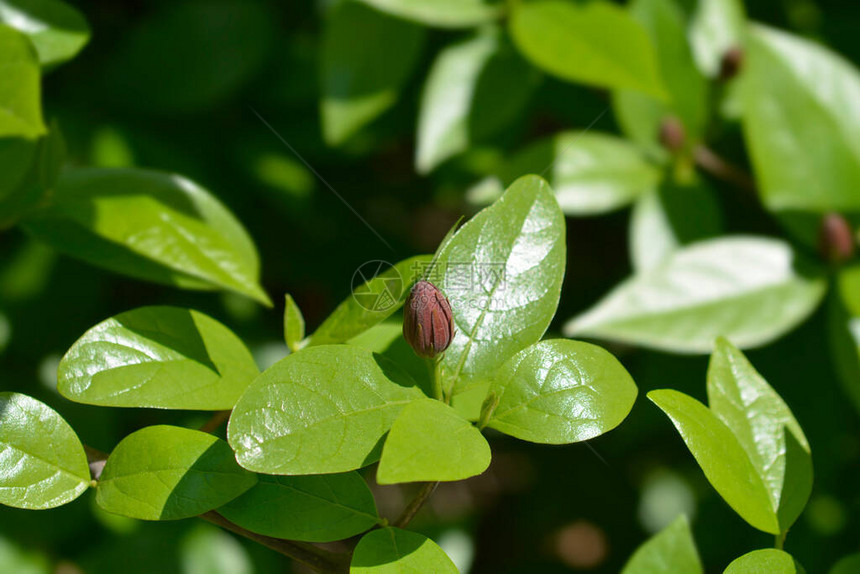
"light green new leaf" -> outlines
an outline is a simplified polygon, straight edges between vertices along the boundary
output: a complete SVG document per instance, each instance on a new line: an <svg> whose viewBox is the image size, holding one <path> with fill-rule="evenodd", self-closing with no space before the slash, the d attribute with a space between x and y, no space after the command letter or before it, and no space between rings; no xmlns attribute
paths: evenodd
<svg viewBox="0 0 860 574"><path fill-rule="evenodd" d="M538 0L531 2L518 2L513 5L510 21L510 33L521 52L538 67L565 80L590 84L601 87L638 90L662 99L667 94L659 76L656 52L645 29L621 7L602 0L580 4L558 0Z"/></svg>
<svg viewBox="0 0 860 574"><path fill-rule="evenodd" d="M118 444L107 460L98 485L96 502L107 512L144 520L172 520L193 517L226 504L257 484L257 477L238 466L227 443L207 433L173 426L159 425L144 428L128 436Z"/></svg>
<svg viewBox="0 0 860 574"><path fill-rule="evenodd" d="M686 516L680 515L672 523L639 547L626 564L621 574L700 574L704 572Z"/></svg>
<svg viewBox="0 0 860 574"><path fill-rule="evenodd" d="M321 65L322 97L321 107L323 132L326 142L332 145L341 145L360 129L394 105L419 58L425 37L425 30L419 26L382 13L356 2L344 2L332 8L324 27Z"/></svg>
<svg viewBox="0 0 860 574"><path fill-rule="evenodd" d="M475 26L495 20L502 14L502 6L500 0L360 0L365 3L389 14L411 20L417 23L445 28L462 28Z"/></svg>
<svg viewBox="0 0 860 574"><path fill-rule="evenodd" d="M635 383L617 359L604 349L587 343L558 339L539 342L523 350L502 366L493 377L489 390L497 403L488 426L512 436L533 442L549 444L564 444L591 439L612 429L622 422L632 408L638 392Z"/></svg>
<svg viewBox="0 0 860 574"><path fill-rule="evenodd" d="M463 411L470 417L476 417L493 372L514 354L540 340L552 320L558 303L565 263L565 226L564 217L548 184L538 176L524 176L514 182L500 199L480 212L461 227L439 253L437 265L441 278L430 277L446 293L452 307L456 330L454 338L444 355L442 366L445 380L455 396L470 390L469 405L464 404Z"/></svg>
<svg viewBox="0 0 860 574"><path fill-rule="evenodd" d="M41 103L41 82L39 63L35 49L25 35L14 29L0 23L0 67L4 71L0 77L0 137L16 137L33 138L47 132L42 118Z"/></svg>
<svg viewBox="0 0 860 574"><path fill-rule="evenodd" d="M284 332L285 342L292 352L298 351L305 336L305 321L300 309L293 299L291 295L285 294L285 300L284 323Z"/></svg>
<svg viewBox="0 0 860 574"><path fill-rule="evenodd" d="M790 554L778 549L761 549L746 554L736 559L725 569L723 574L805 574L805 570L796 562Z"/></svg>
<svg viewBox="0 0 860 574"><path fill-rule="evenodd" d="M432 258L429 254L412 257L397 263L392 266L385 261L374 261L372 266L362 265L353 278L353 291L323 322L311 336L308 345L316 345L345 342L386 319L400 309L408 294L412 283L421 277ZM366 279L362 274L367 268L379 272L375 277Z"/></svg>
<svg viewBox="0 0 860 574"><path fill-rule="evenodd" d="M489 445L478 429L451 407L435 399L422 399L411 403L403 409L392 426L384 445L377 473L377 482L382 485L409 482L454 481L461 480L483 473L491 462L491 453Z"/></svg>
<svg viewBox="0 0 860 574"><path fill-rule="evenodd" d="M431 572L435 574L458 574L457 568L440 547L431 540L417 533L388 527L372 531L364 536L356 547L351 561L350 574L425 574Z"/></svg>
<svg viewBox="0 0 860 574"><path fill-rule="evenodd" d="M769 533L779 534L781 529L766 485L741 444L729 428L703 404L680 392L668 389L651 391L647 395L671 420L711 484L728 504L745 520L754 527Z"/></svg>
<svg viewBox="0 0 860 574"><path fill-rule="evenodd" d="M139 278L190 289L228 289L253 298L267 305L272 305L259 284L259 262L256 250L246 231L230 212L206 190L178 175L135 169L80 169L64 173L59 182L52 204L30 216L24 223L31 234L62 252L107 269Z"/></svg>
<svg viewBox="0 0 860 574"><path fill-rule="evenodd" d="M285 477L260 475L257 485L225 506L218 509L219 513L234 523L255 533L278 538L314 542L327 542L345 539L368 530L378 524L379 520L373 496L367 485L358 473L351 473Z"/></svg>
<svg viewBox="0 0 860 574"><path fill-rule="evenodd" d="M257 472L290 475L347 472L370 464L378 459L382 446L381 440L405 404L424 396L404 372L385 359L365 349L348 345L326 345L304 349L283 359L268 369L255 380L236 405L228 427L229 441L241 466Z"/></svg>
<svg viewBox="0 0 860 574"><path fill-rule="evenodd" d="M102 406L203 410L231 410L243 392L259 372L252 355L239 338L221 323L197 311L175 307L155 306L140 308L119 314L91 328L73 345L60 362L58 374L58 391L67 398L77 402Z"/></svg>
<svg viewBox="0 0 860 574"><path fill-rule="evenodd" d="M716 77L719 73L723 56L729 49L742 46L746 24L746 16L742 0L698 0L695 11L690 22L689 39L698 67L709 77Z"/></svg>
<svg viewBox="0 0 860 574"><path fill-rule="evenodd" d="M76 434L61 416L46 405L26 395L3 391L0 395L0 504L27 509L48 509L67 504L82 494L89 487L91 478L85 452Z"/></svg>
<svg viewBox="0 0 860 574"><path fill-rule="evenodd" d="M647 161L635 146L623 139L607 134L572 132L562 132L532 144L512 157L506 164L502 177L508 184L525 173L540 173L547 170L546 176L564 213L570 215L597 215L623 207L641 195L655 189L661 177L659 169Z"/></svg>
<svg viewBox="0 0 860 574"><path fill-rule="evenodd" d="M472 37L444 48L439 54L430 70L423 92L419 115L415 166L420 173L427 173L449 158L469 148L471 144L495 134L516 118L537 86L541 76L513 50L497 28L482 29Z"/></svg>
<svg viewBox="0 0 860 574"><path fill-rule="evenodd" d="M565 336L586 336L609 339L677 353L707 353L717 336L723 335L742 348L759 346L768 343L794 328L814 311L825 293L825 280L815 269L807 277L796 269L795 255L790 246L780 240L747 236L736 236L703 241L680 250L654 268L632 276L608 294L591 309L569 321L564 328Z"/></svg>
<svg viewBox="0 0 860 574"><path fill-rule="evenodd" d="M803 510L811 492L813 476L809 444L799 425L783 400L755 369L741 352L724 338L718 338L709 366L707 380L709 408L735 435L766 486L773 510L778 515L781 531L786 532Z"/></svg>
<svg viewBox="0 0 860 574"><path fill-rule="evenodd" d="M56 0L0 0L0 22L17 29L27 35L37 51L40 63L44 66L52 66L73 58L89 40L90 31L85 19L77 10L63 2Z"/></svg>

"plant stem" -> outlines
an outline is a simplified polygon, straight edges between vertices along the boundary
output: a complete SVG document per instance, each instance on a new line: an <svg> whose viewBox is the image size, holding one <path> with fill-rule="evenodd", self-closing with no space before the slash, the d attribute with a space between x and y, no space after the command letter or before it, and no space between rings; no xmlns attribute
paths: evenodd
<svg viewBox="0 0 860 574"><path fill-rule="evenodd" d="M203 432L210 433L218 429L224 422L228 420L231 413L228 409L224 411L219 411L214 413L211 418L198 429Z"/></svg>
<svg viewBox="0 0 860 574"><path fill-rule="evenodd" d="M430 359L426 359L426 362L430 376L433 396L436 400L445 401L441 377L441 357L437 357Z"/></svg>
<svg viewBox="0 0 860 574"><path fill-rule="evenodd" d="M775 535L775 543L774 547L777 549L782 550L784 547L784 543L787 533L788 532L785 532Z"/></svg>
<svg viewBox="0 0 860 574"><path fill-rule="evenodd" d="M756 186L754 181L750 175L738 167L725 160L705 145L697 145L693 153L695 162L698 167L715 177L736 185L751 193L756 193Z"/></svg>
<svg viewBox="0 0 860 574"><path fill-rule="evenodd" d="M415 497L407 506L398 519L394 522L393 526L400 528L405 528L411 521L435 490L439 483L437 480L436 482L429 482L422 485Z"/></svg>
<svg viewBox="0 0 860 574"><path fill-rule="evenodd" d="M247 530L231 522L215 511L210 511L198 516L201 518L224 529L259 543L296 561L306 565L316 571L327 574L340 574L348 572L348 556L329 552L307 543L279 539L257 534Z"/></svg>

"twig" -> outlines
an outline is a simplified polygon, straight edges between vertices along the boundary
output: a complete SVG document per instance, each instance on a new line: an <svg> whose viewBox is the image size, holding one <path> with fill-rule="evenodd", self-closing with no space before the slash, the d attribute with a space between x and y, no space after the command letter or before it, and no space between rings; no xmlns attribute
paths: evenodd
<svg viewBox="0 0 860 574"><path fill-rule="evenodd" d="M405 528L411 521L435 490L439 483L438 481L423 484L413 500L409 503L400 516L393 525L399 528Z"/></svg>
<svg viewBox="0 0 860 574"><path fill-rule="evenodd" d="M218 429L223 423L229 419L231 412L232 411L227 410L223 411L219 411L213 414L211 418L199 428L200 431L210 433Z"/></svg>
<svg viewBox="0 0 860 574"><path fill-rule="evenodd" d="M93 487L98 480L99 480L109 455L101 450L85 445L84 448L92 480L93 480Z"/></svg>
<svg viewBox="0 0 860 574"><path fill-rule="evenodd" d="M715 177L734 184L753 194L757 192L755 182L751 176L738 167L725 160L708 147L703 145L697 145L694 151L694 160L697 166Z"/></svg>

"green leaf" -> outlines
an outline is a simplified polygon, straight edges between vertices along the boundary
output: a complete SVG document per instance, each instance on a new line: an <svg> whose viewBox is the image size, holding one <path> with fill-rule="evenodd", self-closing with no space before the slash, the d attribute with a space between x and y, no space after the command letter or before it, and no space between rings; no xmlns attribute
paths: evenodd
<svg viewBox="0 0 860 574"><path fill-rule="evenodd" d="M672 523L639 547L626 564L621 574L700 574L704 572L686 516L680 515Z"/></svg>
<svg viewBox="0 0 860 574"><path fill-rule="evenodd" d="M389 527L372 531L364 536L355 548L350 567L350 574L424 574L430 572L437 574L458 574L457 568L440 547L431 540L417 533Z"/></svg>
<svg viewBox="0 0 860 574"><path fill-rule="evenodd" d="M377 472L377 482L382 485L409 482L456 481L482 474L490 464L491 454L489 445L478 429L451 407L435 399L422 399L411 403L403 409L392 426L385 443Z"/></svg>
<svg viewBox="0 0 860 574"><path fill-rule="evenodd" d="M783 400L755 369L741 352L724 338L718 338L709 366L707 380L708 399L711 411L732 431L765 484L773 510L778 515L781 531L786 532L803 510L811 492L813 477L809 443L799 425Z"/></svg>
<svg viewBox="0 0 860 574"><path fill-rule="evenodd" d="M501 16L503 9L500 1L496 0L360 0L384 12L422 24L446 28L461 28L475 26L495 20Z"/></svg>
<svg viewBox="0 0 860 574"><path fill-rule="evenodd" d="M0 460L4 464L0 476L0 504L25 509L49 509L69 503L82 494L89 486L91 479L86 456L78 437L62 417L48 406L26 395L10 392L0 392Z"/></svg>
<svg viewBox="0 0 860 574"><path fill-rule="evenodd" d="M232 452L226 442L207 433L173 426L159 425L144 428L128 436L118 444L107 460L98 485L97 502L105 511L143 520L172 520L192 517L224 505L257 484L257 477L237 465Z"/></svg>
<svg viewBox="0 0 860 574"><path fill-rule="evenodd" d="M689 28L689 40L698 66L708 77L717 77L720 71L722 58L729 49L742 46L746 28L746 17L743 3L739 0L698 0Z"/></svg>
<svg viewBox="0 0 860 574"><path fill-rule="evenodd" d="M634 205L630 219L629 250L634 269L638 272L644 272L657 266L682 247L703 239L718 236L722 230L722 220L719 203L712 189L701 182L692 186L682 186L667 181L657 189L641 196Z"/></svg>
<svg viewBox="0 0 860 574"><path fill-rule="evenodd" d="M91 32L84 17L75 8L56 0L0 0L0 22L17 29L27 35L35 48L42 66L52 66L73 58L88 42Z"/></svg>
<svg viewBox="0 0 860 574"><path fill-rule="evenodd" d="M293 299L291 295L285 294L285 300L284 323L284 330L285 342L292 352L296 352L299 348L305 336L305 323L304 318L300 309Z"/></svg>
<svg viewBox="0 0 860 574"><path fill-rule="evenodd" d="M420 173L427 173L446 160L466 150L473 144L497 133L516 118L520 113L540 80L540 75L511 48L497 28L488 28L465 40L448 46L440 52L431 68L422 94L418 124L416 167Z"/></svg>
<svg viewBox="0 0 860 574"><path fill-rule="evenodd" d="M33 138L45 133L46 129L42 119L41 100L40 68L35 50L25 35L0 23L0 68L4 69L0 81L0 137L16 137Z"/></svg>
<svg viewBox="0 0 860 574"><path fill-rule="evenodd" d="M368 530L378 524L379 520L373 496L367 485L358 473L351 473L287 477L260 475L258 484L241 496L217 511L234 523L255 533L284 539L314 542L327 542L345 539Z"/></svg>
<svg viewBox="0 0 860 574"><path fill-rule="evenodd" d="M272 305L259 284L259 262L256 250L246 231L230 212L206 190L178 175L135 169L81 169L64 173L60 180L52 204L30 216L24 223L31 234L62 252L99 266L134 277L189 289L228 289L253 298L267 305Z"/></svg>
<svg viewBox="0 0 860 574"><path fill-rule="evenodd" d="M324 26L321 67L322 91L321 105L323 132L326 142L331 145L340 145L395 104L404 85L418 62L425 39L425 31L422 27L384 14L356 2L343 2L332 9Z"/></svg>
<svg viewBox="0 0 860 574"><path fill-rule="evenodd" d="M805 574L804 570L793 558L790 554L778 549L763 549L748 553L734 560L725 570L723 574Z"/></svg>
<svg viewBox="0 0 860 574"><path fill-rule="evenodd" d="M552 320L558 303L565 263L565 224L563 215L548 184L538 176L524 176L513 183L499 200L479 213L461 227L439 253L435 272L444 274L439 278L431 274L431 280L445 292L451 304L456 328L455 336L442 360L443 379L455 396L472 389L470 405L463 408L469 418L476 417L493 372L517 352L540 340Z"/></svg>
<svg viewBox="0 0 860 574"><path fill-rule="evenodd" d="M238 538L223 530L209 524L198 523L184 536L179 545L181 569L182 574L255 574L254 565L248 552Z"/></svg>
<svg viewBox="0 0 860 574"><path fill-rule="evenodd" d="M829 307L828 320L829 347L835 368L840 381L846 393L854 403L856 408L860 411L860 265L854 264L840 270L835 279L835 288L831 294Z"/></svg>
<svg viewBox="0 0 860 574"><path fill-rule="evenodd" d="M591 309L569 321L563 329L566 337L585 336L614 340L677 353L707 353L717 335L723 335L742 348L764 345L793 329L814 311L826 291L823 277L815 269L808 275L796 269L795 255L789 245L779 240L747 236L734 236L699 242L678 251L655 268L632 276L608 294Z"/></svg>
<svg viewBox="0 0 860 574"><path fill-rule="evenodd" d="M660 171L646 160L638 150L626 140L606 134L571 132L561 132L532 144L512 157L506 164L502 176L503 180L510 183L524 173L546 173L549 182L555 192L558 203L565 214L578 216L602 214L625 206L634 201L637 197L654 189L661 178Z"/></svg>
<svg viewBox="0 0 860 574"><path fill-rule="evenodd" d="M506 434L533 442L551 444L564 444L591 439L612 429L622 422L632 408L637 394L637 388L629 374L615 357L602 348L586 343L558 339L539 342L523 350L502 366L493 377L489 392L498 402L489 421L489 426Z"/></svg>
<svg viewBox="0 0 860 574"><path fill-rule="evenodd" d="M238 337L222 324L202 313L177 307L156 306L140 308L119 314L91 328L73 345L60 362L58 374L58 391L67 398L77 402L102 406L203 410L231 410L243 392L259 372L252 355Z"/></svg>
<svg viewBox="0 0 860 574"><path fill-rule="evenodd" d="M42 552L28 551L21 548L5 537L0 537L0 571L17 574L50 574L56 571Z"/></svg>
<svg viewBox="0 0 860 574"><path fill-rule="evenodd" d="M741 444L729 428L710 410L700 402L680 392L668 389L651 391L647 395L671 420L711 484L728 504L745 520L754 527L769 533L779 534L781 530L767 487Z"/></svg>
<svg viewBox="0 0 860 574"><path fill-rule="evenodd" d="M431 255L423 255L410 258L392 265L384 261L368 262L377 264L368 267L362 266L353 278L353 291L323 322L310 338L309 345L316 345L345 342L381 322L396 312L402 305L409 293L410 286L424 271L431 260ZM365 280L364 270L368 268L379 272L375 277Z"/></svg>
<svg viewBox="0 0 860 574"><path fill-rule="evenodd" d="M856 572L860 571L860 553L856 553L844 557L837 562L829 572L829 574L856 574Z"/></svg>
<svg viewBox="0 0 860 574"><path fill-rule="evenodd" d="M236 405L228 427L228 438L240 464L248 469L268 474L315 474L344 472L360 468L378 460L382 445L381 440L405 404L424 396L407 375L383 358L359 347L344 345L327 345L308 348L282 359L257 378Z"/></svg>
<svg viewBox="0 0 860 574"><path fill-rule="evenodd" d="M665 97L666 93L659 76L656 52L645 29L620 7L601 0L580 4L558 0L539 0L532 2L518 2L514 4L510 20L510 32L518 48L536 66L565 80L610 88L625 88L642 91L659 98Z"/></svg>

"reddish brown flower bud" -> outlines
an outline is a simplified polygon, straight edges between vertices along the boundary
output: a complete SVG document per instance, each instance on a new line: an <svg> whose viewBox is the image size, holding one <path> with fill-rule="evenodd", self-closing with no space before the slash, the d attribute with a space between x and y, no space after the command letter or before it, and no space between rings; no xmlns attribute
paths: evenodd
<svg viewBox="0 0 860 574"><path fill-rule="evenodd" d="M841 263L853 258L855 247L853 233L848 221L841 215L837 213L829 213L823 217L819 231L819 249L823 258L834 263Z"/></svg>
<svg viewBox="0 0 860 574"><path fill-rule="evenodd" d="M403 335L419 357L432 358L446 350L454 336L454 324L452 312L449 302L439 289L429 282L422 280L414 285L404 306Z"/></svg>
<svg viewBox="0 0 860 574"><path fill-rule="evenodd" d="M739 72L743 64L744 58L744 51L739 47L731 47L723 55L720 64L719 79L722 81L726 81L735 77Z"/></svg>
<svg viewBox="0 0 860 574"><path fill-rule="evenodd" d="M659 134L659 140L662 146L671 152L677 152L682 148L685 142L686 136L684 127L681 121L677 117L671 116L666 116L661 122Z"/></svg>

